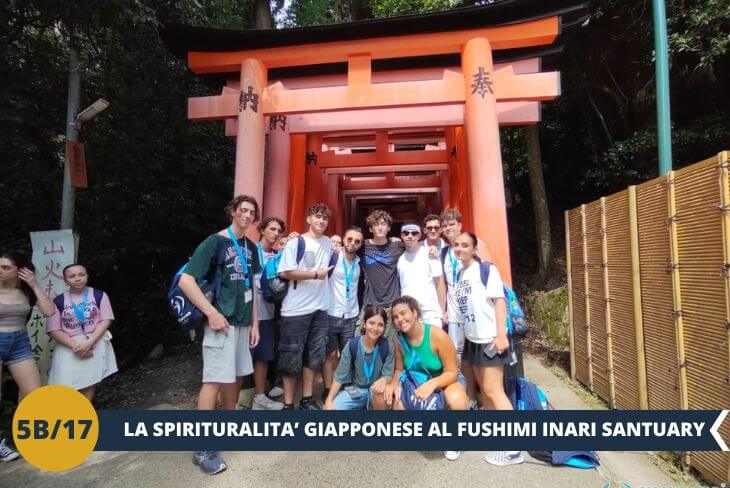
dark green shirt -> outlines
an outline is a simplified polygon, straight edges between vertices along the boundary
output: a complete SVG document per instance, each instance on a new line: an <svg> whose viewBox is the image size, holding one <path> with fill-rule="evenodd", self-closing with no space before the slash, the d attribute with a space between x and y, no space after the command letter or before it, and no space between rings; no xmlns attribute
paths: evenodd
<svg viewBox="0 0 730 488"><path fill-rule="evenodd" d="M261 272L258 254L254 243L247 238L239 239L239 244L248 264L248 272L249 286L245 286L244 270L233 243L230 239L214 233L204 240L197 248L193 254L184 272L198 279L204 279L216 262L216 255L217 240L225 241L225 256L222 269L220 294L213 304L226 318L231 326L247 326L251 325L253 307L253 285L254 275Z"/></svg>

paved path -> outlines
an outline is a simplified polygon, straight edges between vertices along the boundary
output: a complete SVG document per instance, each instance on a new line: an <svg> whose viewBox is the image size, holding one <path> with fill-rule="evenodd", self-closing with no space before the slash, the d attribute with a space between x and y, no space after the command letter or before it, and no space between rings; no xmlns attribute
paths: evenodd
<svg viewBox="0 0 730 488"><path fill-rule="evenodd" d="M305 488L394 487L520 488L524 487L601 488L610 480L630 481L632 486L671 486L671 481L654 466L645 453L601 453L603 466L597 470L583 470L552 467L528 457L524 464L505 468L494 467L485 463L481 452L465 452L457 462L446 461L441 452L316 452L306 453L284 452L226 452L224 456L229 466L227 471L215 476L206 476L191 464L191 454L186 452L98 452L79 468L63 473L42 473L22 460L0 465L0 486L27 487L113 487L126 488L149 487L268 487ZM526 375L543 387L556 408L584 409L588 408L567 385L532 358L526 357Z"/></svg>

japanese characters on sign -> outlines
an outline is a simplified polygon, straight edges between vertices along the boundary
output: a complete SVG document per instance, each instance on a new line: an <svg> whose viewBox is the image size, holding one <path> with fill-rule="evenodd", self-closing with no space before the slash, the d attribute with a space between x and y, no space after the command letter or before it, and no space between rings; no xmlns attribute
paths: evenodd
<svg viewBox="0 0 730 488"><path fill-rule="evenodd" d="M284 131L286 130L286 125L287 121L285 115L274 115L269 118L269 130L272 131L276 130L278 124L281 130Z"/></svg>
<svg viewBox="0 0 730 488"><path fill-rule="evenodd" d="M62 271L64 267L74 262L75 256L75 247L73 234L71 230L56 230L30 233L33 251L32 260L36 270L36 278L51 299L69 289L63 280ZM27 325L33 353L41 374L42 381L46 382L53 346L51 339L45 331L45 317L35 308Z"/></svg>
<svg viewBox="0 0 730 488"><path fill-rule="evenodd" d="M253 92L253 86L249 85L246 92L241 91L239 102L239 111L242 112L247 110L249 104L253 112L257 112L258 107L259 95Z"/></svg>
<svg viewBox="0 0 730 488"><path fill-rule="evenodd" d="M476 93L480 95L483 99L487 93L493 94L494 92L492 83L491 78L491 72L486 71L484 67L479 67L477 72L472 76L473 80L472 85L472 95Z"/></svg>

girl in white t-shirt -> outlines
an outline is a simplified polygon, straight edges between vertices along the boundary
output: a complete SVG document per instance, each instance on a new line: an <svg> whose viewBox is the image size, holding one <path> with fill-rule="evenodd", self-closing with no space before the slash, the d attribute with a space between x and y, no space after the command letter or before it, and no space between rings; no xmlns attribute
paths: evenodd
<svg viewBox="0 0 730 488"><path fill-rule="evenodd" d="M482 280L481 267L488 265L479 261L475 254L478 240L474 234L466 232L460 234L453 243L455 253L462 265L456 284L449 289L453 296L452 302L457 304L456 310L449 310L450 319L463 325L465 340L462 362L462 369L471 367L483 396L485 408L496 410L514 410L504 390L503 381L503 366L510 363L509 344L506 325L506 303L504 299L503 284L498 269L489 263L489 276L485 285ZM524 459L519 451L500 451L488 454L485 459L489 463L502 466L521 463Z"/></svg>

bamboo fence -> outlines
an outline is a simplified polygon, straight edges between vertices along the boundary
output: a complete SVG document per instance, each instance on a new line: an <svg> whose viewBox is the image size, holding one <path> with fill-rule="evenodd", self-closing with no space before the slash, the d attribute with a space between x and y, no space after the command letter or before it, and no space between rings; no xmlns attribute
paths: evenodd
<svg viewBox="0 0 730 488"><path fill-rule="evenodd" d="M613 409L727 409L730 405L730 153L725 151L712 158L565 212L566 254L569 294L571 375L609 403ZM719 452L687 452L684 460L714 482L730 482L730 454ZM730 422L725 422L719 431L730 444Z"/></svg>

